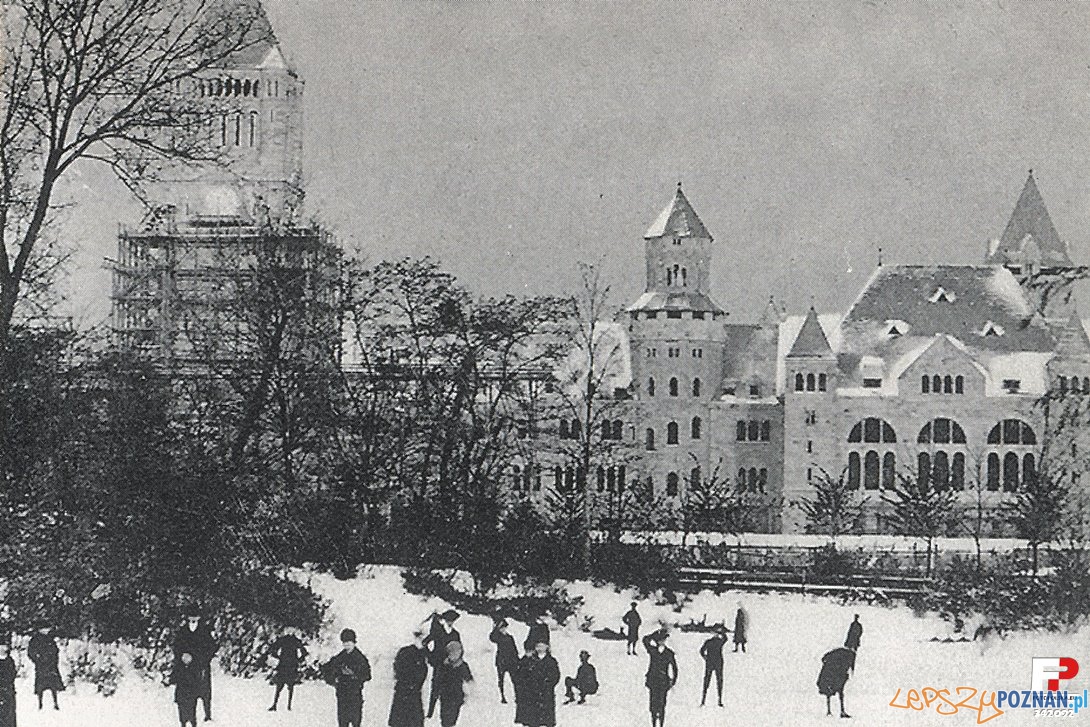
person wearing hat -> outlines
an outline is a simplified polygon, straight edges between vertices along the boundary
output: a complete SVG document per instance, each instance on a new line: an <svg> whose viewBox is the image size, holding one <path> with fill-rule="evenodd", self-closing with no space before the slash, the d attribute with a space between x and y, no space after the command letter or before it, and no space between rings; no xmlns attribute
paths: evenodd
<svg viewBox="0 0 1090 727"><path fill-rule="evenodd" d="M346 628L341 633L342 650L322 666L321 672L325 681L336 689L338 727L360 727L362 719L363 691L365 683L372 679L371 668L366 657L357 648L357 635L352 629Z"/></svg>
<svg viewBox="0 0 1090 727"><path fill-rule="evenodd" d="M453 626L460 616L457 611L450 609L441 614L435 613L431 618L430 631L425 643L430 645L429 661L433 669L433 673L429 696L428 719L432 718L439 698L439 691L437 682L439 670L447 656L446 648L447 644L453 641L461 642L460 634Z"/></svg>
<svg viewBox="0 0 1090 727"><path fill-rule="evenodd" d="M649 692L649 704L652 727L663 727L665 723L665 716L668 692L675 686L678 678L678 668L674 652L666 646L667 632L664 627L644 637L643 642L649 656L649 663L645 678L645 684Z"/></svg>
<svg viewBox="0 0 1090 727"><path fill-rule="evenodd" d="M524 644L524 650L528 653L533 649L535 644L539 643L550 644L550 632L542 614L538 613L534 617L532 621L529 625L529 630L527 638Z"/></svg>
<svg viewBox="0 0 1090 727"><path fill-rule="evenodd" d="M627 655L638 655L637 650L637 645L639 642L639 632L642 620L637 610L637 602L632 602L629 610L622 619L623 624L627 627Z"/></svg>
<svg viewBox="0 0 1090 727"><path fill-rule="evenodd" d="M584 650L579 653L580 663L575 677L569 677L565 679L566 693L565 705L575 701L574 690L579 692L578 704L584 704L587 696L597 693L599 687L595 666L590 663L590 653Z"/></svg>
<svg viewBox="0 0 1090 727"><path fill-rule="evenodd" d="M36 632L31 638L28 645L28 657L35 667L34 691L37 697L39 711L43 708L43 698L46 691L51 693L54 710L59 710L58 697L58 692L63 691L65 686L59 667L59 650L48 625L44 623L40 623Z"/></svg>
<svg viewBox="0 0 1090 727"><path fill-rule="evenodd" d="M845 710L844 697L844 688L849 677L849 673L854 671L856 651L845 647L839 647L824 654L822 658L822 666L817 681L817 686L821 695L826 696L827 716L831 716L831 698L834 694L839 696L840 718L851 718Z"/></svg>
<svg viewBox="0 0 1090 727"><path fill-rule="evenodd" d="M398 650L394 662L394 691L388 723L389 727L424 727L424 718L422 688L428 674L428 651L423 647L427 635L424 630L419 629L413 633L413 643Z"/></svg>
<svg viewBox="0 0 1090 727"><path fill-rule="evenodd" d="M719 626L713 635L705 641L700 650L700 654L705 664L701 702L701 706L705 705L707 692L713 675L716 679L718 706L723 708L723 651L726 642L725 627Z"/></svg>
<svg viewBox="0 0 1090 727"><path fill-rule="evenodd" d="M505 675L510 675L513 685L515 680L515 672L518 666L519 656L514 637L508 633L508 623L506 619L500 617L495 623L489 638L492 643L496 644L496 650L495 663L497 674L499 691L501 696L501 703L506 704L505 689Z"/></svg>
<svg viewBox="0 0 1090 727"><path fill-rule="evenodd" d="M291 711L295 686L301 682L300 673L300 666L307 656L307 650L294 629L290 629L277 638L270 648L269 655L276 659L276 665L270 679L275 686L274 700L268 711L276 711L278 707L278 701L284 688L287 687L287 710Z"/></svg>
<svg viewBox="0 0 1090 727"><path fill-rule="evenodd" d="M539 641L534 644L532 649L520 662L517 681L515 723L530 727L555 727L556 721L555 688L561 679L558 663L549 652L549 644L543 641Z"/></svg>
<svg viewBox="0 0 1090 727"><path fill-rule="evenodd" d="M211 663L218 649L218 645L204 620L196 609L191 608L186 611L185 623L175 636L174 647L175 665L180 662L184 654L190 654L194 665L201 675L201 688L198 697L203 704L205 721L212 721L212 700Z"/></svg>
<svg viewBox="0 0 1090 727"><path fill-rule="evenodd" d="M739 652L739 647L744 654L746 651L746 646L748 639L749 618L748 613L743 607L741 602L738 601L733 636L734 648L734 652Z"/></svg>
<svg viewBox="0 0 1090 727"><path fill-rule="evenodd" d="M461 709L465 701L465 685L472 680L472 674L469 667L463 659L463 647L460 641L449 641L445 647L446 655L443 661L436 671L438 688L441 727L454 727L458 721Z"/></svg>
<svg viewBox="0 0 1090 727"><path fill-rule="evenodd" d="M10 642L8 636L1 636L0 641L0 727L16 727L16 701L15 680L17 671L15 663L11 656Z"/></svg>

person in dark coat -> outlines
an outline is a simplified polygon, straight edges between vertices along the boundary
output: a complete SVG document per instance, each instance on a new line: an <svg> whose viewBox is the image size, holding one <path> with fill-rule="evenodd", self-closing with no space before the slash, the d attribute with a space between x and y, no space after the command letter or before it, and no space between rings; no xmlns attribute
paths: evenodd
<svg viewBox="0 0 1090 727"><path fill-rule="evenodd" d="M463 647L460 641L449 641L446 647L447 656L438 668L438 682L440 719L441 727L453 727L457 724L461 709L465 701L465 685L472 680L472 674L468 666L463 659Z"/></svg>
<svg viewBox="0 0 1090 727"><path fill-rule="evenodd" d="M456 611L451 609L441 614L434 614L431 618L431 627L426 642L429 646L429 662L433 669L427 718L432 718L439 698L438 673L447 655L446 647L449 642L456 641L461 642L460 634L453 626L461 615Z"/></svg>
<svg viewBox="0 0 1090 727"><path fill-rule="evenodd" d="M548 625L545 623L542 615L539 613L529 625L529 630L527 638L524 644L524 650L528 653L533 649L536 644L543 643L548 647L551 642L551 637Z"/></svg>
<svg viewBox="0 0 1090 727"><path fill-rule="evenodd" d="M191 654L193 666L201 673L202 686L199 696L204 708L204 721L212 721L212 715L211 698L212 700L211 663L218 649L218 645L212 635L210 630L198 612L192 610L187 613L186 622L175 636L174 649L175 662L179 662L185 653Z"/></svg>
<svg viewBox="0 0 1090 727"><path fill-rule="evenodd" d="M590 663L590 653L584 650L579 653L580 663L575 677L569 677L565 679L566 695L565 705L575 701L574 690L579 692L578 704L584 704L587 696L597 693L599 686L595 666Z"/></svg>
<svg viewBox="0 0 1090 727"><path fill-rule="evenodd" d="M555 688L560 680L560 673L557 661L549 652L549 645L542 640L533 645L533 650L521 659L518 671L516 697L516 710L515 723L530 727L555 727L556 721Z"/></svg>
<svg viewBox="0 0 1090 727"><path fill-rule="evenodd" d="M204 683L203 674L191 653L184 652L174 666L171 676L171 682L175 688L174 700L177 705L180 727L196 727L197 721L196 711L198 698L203 694Z"/></svg>
<svg viewBox="0 0 1090 727"><path fill-rule="evenodd" d="M701 706L705 705L707 693L713 674L716 680L718 706L723 708L723 650L726 642L725 629L719 628L716 633L705 641L700 650L700 655L704 660L705 666L701 702Z"/></svg>
<svg viewBox="0 0 1090 727"><path fill-rule="evenodd" d="M427 634L421 630L414 633L413 644L403 647L397 652L394 662L394 691L388 723L389 727L424 727L424 717L422 689L428 674L428 651L423 647Z"/></svg>
<svg viewBox="0 0 1090 727"><path fill-rule="evenodd" d="M9 641L6 636L0 638L0 727L16 727L16 693L15 689L16 665L11 657Z"/></svg>
<svg viewBox="0 0 1090 727"><path fill-rule="evenodd" d="M344 629L341 633L342 651L323 665L321 671L324 680L336 689L338 727L360 727L362 722L363 688L372 677L370 665L366 657L357 649L355 632L351 629Z"/></svg>
<svg viewBox="0 0 1090 727"><path fill-rule="evenodd" d="M818 677L817 684L820 694L826 696L827 704L827 716L831 716L831 697L835 694L839 696L840 718L847 718L851 716L845 712L844 697L844 687L849 677L849 672L854 671L856 653L852 649L840 647L827 652L822 658L822 667Z"/></svg>
<svg viewBox="0 0 1090 727"><path fill-rule="evenodd" d="M627 629L627 655L638 655L637 650L639 639L639 633L642 620L637 610L637 603L632 601L630 609L624 616L622 620Z"/></svg>
<svg viewBox="0 0 1090 727"><path fill-rule="evenodd" d="M748 613L739 601L736 616L733 636L734 648L734 652L738 652L739 648L745 654L748 637L749 620Z"/></svg>
<svg viewBox="0 0 1090 727"><path fill-rule="evenodd" d="M650 658L645 678L645 684L649 692L649 705L652 727L663 727L665 723L665 715L668 691L676 684L678 677L678 668L674 652L666 646L667 633L664 628L643 638L643 643Z"/></svg>
<svg viewBox="0 0 1090 727"><path fill-rule="evenodd" d="M854 620L849 627L844 645L847 648L857 652L860 644L863 628L859 620L859 614L854 614Z"/></svg>
<svg viewBox="0 0 1090 727"><path fill-rule="evenodd" d="M300 673L300 665L305 659L308 653L303 643L292 629L276 639L270 649L269 655L277 660L271 679L275 686L274 701L268 711L276 711L278 707L278 701L284 688L287 687L287 711L291 710L293 701L294 687L301 682Z"/></svg>
<svg viewBox="0 0 1090 727"><path fill-rule="evenodd" d="M506 704L505 689L505 675L510 675L513 684L515 679L514 673L518 666L519 656L514 637L508 633L508 622L504 619L499 619L495 624L490 636L490 641L496 645L496 653L495 660L501 703Z"/></svg>
<svg viewBox="0 0 1090 727"><path fill-rule="evenodd" d="M43 698L46 691L51 693L54 710L59 710L58 693L66 688L59 667L59 650L48 626L42 625L29 641L27 656L35 667L34 691L37 697L39 710L43 708Z"/></svg>

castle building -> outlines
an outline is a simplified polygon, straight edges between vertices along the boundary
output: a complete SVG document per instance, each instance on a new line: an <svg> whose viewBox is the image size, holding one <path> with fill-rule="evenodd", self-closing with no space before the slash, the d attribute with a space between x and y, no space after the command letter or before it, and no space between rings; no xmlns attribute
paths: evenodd
<svg viewBox="0 0 1090 727"><path fill-rule="evenodd" d="M1050 431L1045 402L1050 394L1080 392L1090 396L1090 341L1076 312L1071 286L1085 270L1072 262L1068 246L1056 232L1031 171L1002 237L991 243L981 265L880 265L843 315L784 316L773 302L756 323L734 323L714 297L709 265L716 250L714 240L680 187L645 235L646 290L625 312L624 336L630 356L630 437L639 456L627 466L631 482L649 486L656 498L681 506L693 484L716 478L760 505L748 530L801 533L807 525L799 502L811 497L820 478L842 479L865 498L863 532L890 532L889 512L881 494L906 479L920 478L979 503L987 534L1005 533L997 507L1037 476Z"/></svg>
<svg viewBox="0 0 1090 727"><path fill-rule="evenodd" d="M263 270L309 282L308 294L296 296L313 308L329 307L320 282L335 280L338 271L335 246L323 231L298 222L302 195L302 118L303 80L285 58L259 0L236 1L242 37L232 53L177 88L179 104L195 111L203 121L198 147L208 150L208 162L168 162L139 190L148 208L142 224L120 230L116 260L108 261L113 271L113 326L119 346L161 364L184 367L234 359L254 344L255 332L241 309ZM329 319L330 333L335 333L335 320Z"/></svg>

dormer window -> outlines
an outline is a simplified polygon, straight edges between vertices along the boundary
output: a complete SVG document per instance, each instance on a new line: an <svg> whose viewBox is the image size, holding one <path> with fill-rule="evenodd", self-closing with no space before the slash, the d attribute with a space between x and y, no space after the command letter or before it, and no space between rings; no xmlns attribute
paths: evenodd
<svg viewBox="0 0 1090 727"><path fill-rule="evenodd" d="M905 321L897 320L887 321L886 335L891 338L899 337L907 334L911 328Z"/></svg>
<svg viewBox="0 0 1090 727"><path fill-rule="evenodd" d="M1004 335L1005 331L1003 327L990 321L988 321L982 328L979 334L982 337L999 337Z"/></svg>
<svg viewBox="0 0 1090 727"><path fill-rule="evenodd" d="M863 388L876 389L881 388L882 384L882 378L864 378L862 381Z"/></svg>
<svg viewBox="0 0 1090 727"><path fill-rule="evenodd" d="M1015 394L1020 392L1021 381L1018 379L1003 379L1003 388L1006 393Z"/></svg>
<svg viewBox="0 0 1090 727"><path fill-rule="evenodd" d="M957 297L954 293L939 286L933 293L928 300L932 303L937 303L941 302L946 303L952 303L956 301Z"/></svg>

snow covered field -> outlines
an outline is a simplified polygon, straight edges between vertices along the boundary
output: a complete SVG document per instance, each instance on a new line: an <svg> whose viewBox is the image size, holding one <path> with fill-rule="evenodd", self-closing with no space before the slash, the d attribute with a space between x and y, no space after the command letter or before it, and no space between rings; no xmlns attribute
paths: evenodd
<svg viewBox="0 0 1090 727"><path fill-rule="evenodd" d="M948 627L936 618L917 619L907 608L842 607L826 599L794 595L725 594L719 598L705 592L679 613L641 601L645 633L660 620L672 624L707 615L709 622L731 620L739 599L751 614L749 654L726 653L725 709L698 706L702 665L697 652L705 635L674 632L669 643L678 654L680 681L670 696L667 721L680 727L723 725L976 725L976 714L964 710L952 716L889 707L898 689L925 688L1029 689L1031 656L1072 656L1079 660L1083 671L1069 686L1072 691L1090 687L1090 640L1085 629L1076 635L1017 635L987 644L931 643L929 638L948 636ZM351 626L360 633L360 647L371 661L376 676L365 691L364 725L386 725L392 685L391 660L413 628L444 604L404 594L396 569L379 568L349 583L318 576L314 584L332 603L334 620L325 644L311 644L311 652L327 658L338 648L333 639L342 627ZM617 627L631 597L577 583L569 589L587 600L582 612L552 638L563 675L573 675L581 648L591 651L603 689L585 705L558 706L558 724L564 727L613 727L649 724L643 677L647 656L625 656L625 643L595 640L576 626L585 615L594 617L594 628ZM78 683L62 694L62 712L37 711L28 673L18 683L20 727L167 727L177 724L171 690L131 676L113 698L101 698L88 685ZM243 680L217 676L214 685L215 724L227 727L335 726L333 689L317 682L299 686L293 711L268 712L272 689L263 679ZM464 727L487 727L512 725L515 706L498 704L488 617L464 616L457 624L467 648L466 658L477 677L459 723ZM851 721L824 716L825 705L815 686L822 653L841 644L853 613L860 613L864 630L855 673L845 690ZM1013 710L991 720L988 725L1046 724L1059 718L1033 717L1032 711ZM514 623L512 630L520 646L526 629Z"/></svg>

